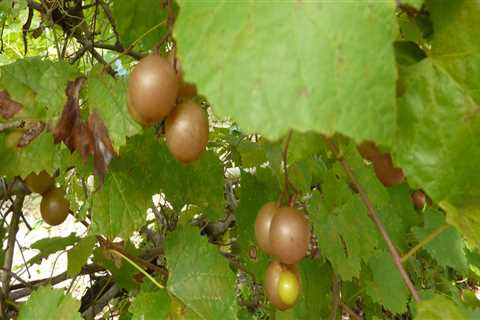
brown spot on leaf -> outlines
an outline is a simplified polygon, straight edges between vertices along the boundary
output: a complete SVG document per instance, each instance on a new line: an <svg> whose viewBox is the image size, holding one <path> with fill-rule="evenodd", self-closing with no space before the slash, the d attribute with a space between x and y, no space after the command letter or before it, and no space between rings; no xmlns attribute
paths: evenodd
<svg viewBox="0 0 480 320"><path fill-rule="evenodd" d="M91 133L93 137L94 145L93 147L94 165L95 174L103 180L103 178L108 168L110 162L115 154L111 141L108 135L108 131L100 116L95 112L90 114L88 122L88 128Z"/></svg>
<svg viewBox="0 0 480 320"><path fill-rule="evenodd" d="M6 119L10 119L11 118L18 112L22 109L22 105L19 103L11 99L9 93L6 91L0 91L0 116L1 116Z"/></svg>

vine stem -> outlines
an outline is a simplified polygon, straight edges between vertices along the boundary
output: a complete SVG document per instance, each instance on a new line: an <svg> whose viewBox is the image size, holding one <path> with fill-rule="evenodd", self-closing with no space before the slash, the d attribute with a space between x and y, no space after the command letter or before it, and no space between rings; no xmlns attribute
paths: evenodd
<svg viewBox="0 0 480 320"><path fill-rule="evenodd" d="M350 317L355 319L356 320L363 320L363 318L353 311L349 306L342 302L340 302L342 309L348 313Z"/></svg>
<svg viewBox="0 0 480 320"><path fill-rule="evenodd" d="M424 239L408 251L405 255L401 257L401 261L402 263L406 262L409 258L426 245L434 239L444 231L449 228L449 224L443 224L434 230Z"/></svg>
<svg viewBox="0 0 480 320"><path fill-rule="evenodd" d="M348 163L344 158L339 157L339 150L329 138L325 138L327 143L351 181L356 190L358 190L361 200L367 209L368 214L376 226L386 244L395 265L401 275L402 279L417 303L421 300L415 287L402 264L401 258L376 211L366 192L353 173L352 169Z"/></svg>
<svg viewBox="0 0 480 320"><path fill-rule="evenodd" d="M288 187L289 183L288 174L288 150L289 146L292 136L293 132L292 129L290 129L287 136L282 156L283 158L284 181L284 191L287 202L288 202L289 194Z"/></svg>
<svg viewBox="0 0 480 320"><path fill-rule="evenodd" d="M143 274L153 283L159 288L162 289L166 288L158 282L149 274L142 268L126 256L119 252L113 249L108 249L108 251L117 255L121 257L131 264L133 266L139 271Z"/></svg>

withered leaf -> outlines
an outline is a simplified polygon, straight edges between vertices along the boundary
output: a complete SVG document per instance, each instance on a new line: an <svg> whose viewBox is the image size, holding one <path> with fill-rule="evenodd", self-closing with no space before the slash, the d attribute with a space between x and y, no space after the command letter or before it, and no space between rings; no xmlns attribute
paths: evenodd
<svg viewBox="0 0 480 320"><path fill-rule="evenodd" d="M105 174L107 170L109 164L115 154L111 141L108 135L108 131L104 123L98 113L94 112L90 114L88 122L88 127L90 131L93 136L94 146L93 152L94 160L94 166L95 174L100 177L102 181Z"/></svg>
<svg viewBox="0 0 480 320"><path fill-rule="evenodd" d="M82 77L68 83L66 91L67 101L59 121L53 130L54 140L55 143L64 142L71 152L77 151L81 154L82 158L86 161L90 155L93 155L94 161L94 172L100 179L102 183L110 162L115 154L107 129L99 115L96 113L89 114L88 124L81 119L79 101L79 96L80 90L85 79Z"/></svg>
<svg viewBox="0 0 480 320"><path fill-rule="evenodd" d="M44 131L45 127L45 123L41 122L27 122L24 126L26 130L20 139L17 145L17 147L24 147L28 145L29 144Z"/></svg>
<svg viewBox="0 0 480 320"><path fill-rule="evenodd" d="M22 105L19 103L11 99L9 93L6 91L0 91L0 116L1 116L5 119L9 119L11 118L18 112L22 109Z"/></svg>

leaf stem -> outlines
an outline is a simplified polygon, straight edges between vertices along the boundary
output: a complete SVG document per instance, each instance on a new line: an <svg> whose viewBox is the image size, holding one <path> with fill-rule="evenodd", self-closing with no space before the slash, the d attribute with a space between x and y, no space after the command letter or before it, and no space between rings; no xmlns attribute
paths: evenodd
<svg viewBox="0 0 480 320"><path fill-rule="evenodd" d="M339 158L339 150L329 138L326 138L326 142L337 158L342 167L350 179L352 184L359 193L361 200L367 209L368 214L376 226L386 244L395 265L401 275L402 279L417 303L421 300L416 289L405 269L402 264L400 256L377 213L375 208L362 186L357 179L347 161L343 158Z"/></svg>
<svg viewBox="0 0 480 320"><path fill-rule="evenodd" d="M119 252L114 249L108 249L108 251L117 255L121 257L131 264L133 266L139 271L143 274L153 283L159 288L162 289L166 288L158 282L149 274L142 268L141 267L126 256Z"/></svg>
<svg viewBox="0 0 480 320"><path fill-rule="evenodd" d="M444 231L449 228L450 225L446 224L444 224L435 229L424 239L408 251L405 255L401 257L401 261L402 263L406 262L409 258L426 245L434 239Z"/></svg>
<svg viewBox="0 0 480 320"><path fill-rule="evenodd" d="M292 135L293 131L290 129L287 136L282 156L283 156L283 160L284 180L284 191L287 203L288 201L289 203L289 196L288 187L289 183L288 174L288 150Z"/></svg>

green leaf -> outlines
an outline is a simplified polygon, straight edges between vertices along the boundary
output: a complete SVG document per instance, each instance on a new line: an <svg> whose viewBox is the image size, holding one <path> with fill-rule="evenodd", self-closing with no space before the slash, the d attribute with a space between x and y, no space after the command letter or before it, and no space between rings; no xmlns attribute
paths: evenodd
<svg viewBox="0 0 480 320"><path fill-rule="evenodd" d="M6 147L5 142L6 135L0 133L0 156L2 160L2 164L0 167L0 175L11 177L18 176L25 177L32 172L39 172L44 170L53 175L57 169L64 170L71 166L84 167L83 163L78 153L71 154L69 150L63 144L54 144L52 135L48 132L44 132L25 147L10 149Z"/></svg>
<svg viewBox="0 0 480 320"><path fill-rule="evenodd" d="M408 5L416 9L420 9L422 6L424 2L424 0L402 0L400 1L403 5L404 4Z"/></svg>
<svg viewBox="0 0 480 320"><path fill-rule="evenodd" d="M18 119L41 120L48 121L61 115L66 100L65 90L68 80L73 80L81 74L72 66L64 62L53 62L49 60L42 60L39 58L26 58L0 68L0 90L4 90L8 91L12 99L22 104L24 108L13 119Z"/></svg>
<svg viewBox="0 0 480 320"><path fill-rule="evenodd" d="M409 296L409 292L405 286L398 270L395 266L390 255L386 251L382 251L371 257L368 264L371 270L373 277L372 281L367 282L366 292L372 299L394 313L400 314L407 311L407 304Z"/></svg>
<svg viewBox="0 0 480 320"><path fill-rule="evenodd" d="M165 244L165 251L169 272L169 277L167 285L168 290L203 319L236 319L238 308L235 292L235 275L229 267L228 261L223 257L216 247L209 243L205 237L201 237L198 229L191 226L181 226L169 235Z"/></svg>
<svg viewBox="0 0 480 320"><path fill-rule="evenodd" d="M80 307L80 302L68 295L65 295L63 289L55 289L49 286L43 286L33 292L27 302L20 307L18 320L54 319L61 320L80 320L81 316L78 310Z"/></svg>
<svg viewBox="0 0 480 320"><path fill-rule="evenodd" d="M458 233L453 227L450 227L437 236L424 247L427 251L440 265L444 267L448 266L453 268L460 272L465 272L467 268L467 260L465 252L465 243ZM435 230L446 223L444 215L437 210L428 208L424 213L424 218L425 220L423 228L414 228L413 231L418 242L423 240Z"/></svg>
<svg viewBox="0 0 480 320"><path fill-rule="evenodd" d="M277 311L276 319L282 320L291 319L327 319L331 308L331 287L332 279L331 270L330 266L326 263L321 264L318 260L303 259L299 264L299 268L301 277L301 291L299 299L293 308L283 312Z"/></svg>
<svg viewBox="0 0 480 320"><path fill-rule="evenodd" d="M64 250L69 246L73 245L79 241L79 237L74 233L72 232L69 236L65 237L59 237L45 238L37 241L31 245L32 249L40 250L40 252L38 253L27 262L30 264L36 264L41 263L42 260L46 258L50 255L59 251Z"/></svg>
<svg viewBox="0 0 480 320"><path fill-rule="evenodd" d="M442 320L447 319L464 320L468 319L455 304L451 300L444 296L440 295L435 295L433 298L419 302L417 308L417 314L414 320Z"/></svg>
<svg viewBox="0 0 480 320"><path fill-rule="evenodd" d="M83 265L85 265L88 259L93 253L93 249L96 243L96 238L92 236L88 236L79 240L79 241L72 249L68 251L68 257L67 276L72 277L76 276L80 272Z"/></svg>
<svg viewBox="0 0 480 320"><path fill-rule="evenodd" d="M216 154L209 151L204 153L200 159L189 165L180 165L170 153L164 143L158 141L152 132L148 131L143 135L138 135L130 139L125 147L121 149L119 158L113 159L110 165L109 172L105 179L103 187L93 197L93 219L92 232L106 235L110 237L120 236L125 238L144 224L146 220L146 210L152 206L151 196L155 193L164 192L168 201L179 211L186 204L198 205L211 219L224 217L224 202L223 193L224 189L223 174L223 168Z"/></svg>
<svg viewBox="0 0 480 320"><path fill-rule="evenodd" d="M273 187L277 186L276 182L268 169L257 168L256 176L243 171L241 174L240 200L239 205L235 213L236 219L236 225L237 239L240 250L240 254L245 264L246 268L254 274L257 280L263 279L265 271L268 265L269 259L265 252L257 246L255 236L255 224L257 213L262 206L269 201L276 201L278 194L278 188L271 192L268 186ZM264 174L264 179L260 180L258 176Z"/></svg>
<svg viewBox="0 0 480 320"><path fill-rule="evenodd" d="M158 289L158 290L146 292L142 291L136 296L129 308L129 312L133 314L132 320L149 320L166 319L168 314L170 310L171 301L166 291L167 290Z"/></svg>
<svg viewBox="0 0 480 320"><path fill-rule="evenodd" d="M270 139L280 138L290 128L304 132L310 130L326 134L339 132L356 140L374 140L386 145L392 142L396 123L395 90L396 69L392 41L396 38L395 2L369 3L355 2L344 3L288 2L273 6L269 3L249 1L241 4L223 0L199 3L191 1L179 1L181 9L175 27L178 50L188 80L193 80L210 101L216 114L222 117L231 117L246 132L258 132ZM212 32L213 25L218 32Z"/></svg>
<svg viewBox="0 0 480 320"><path fill-rule="evenodd" d="M480 166L480 113L477 112L478 106L464 88L452 79L452 77L430 59L425 59L420 63L407 67L400 68L400 75L405 87L405 94L399 98L398 139L393 151L396 164L402 167L411 185L422 187L433 200L440 203L447 212L449 222L457 226L472 243L480 243L480 222L477 214L480 210L480 171L476 169Z"/></svg>
<svg viewBox="0 0 480 320"><path fill-rule="evenodd" d="M113 3L113 15L117 25L117 29L123 45L127 47L131 45L138 40L142 49L149 49L159 42L166 31L167 21L167 7L160 2L155 0L135 0L131 1L115 0Z"/></svg>
<svg viewBox="0 0 480 320"><path fill-rule="evenodd" d="M480 8L476 2L468 0L448 1L431 0L425 2L433 23L434 33L431 45L432 53L432 59L437 66L443 68L457 84L465 90L467 95L471 96L477 103L480 103L480 90L478 90L478 84L480 81L480 41L477 35L479 31L478 22L478 17L480 14Z"/></svg>
<svg viewBox="0 0 480 320"><path fill-rule="evenodd" d="M125 78L115 79L104 72L102 67L96 67L89 74L86 84L86 92L87 104L91 111L98 111L108 130L109 136L116 151L118 151L120 147L126 144L126 137L132 136L141 132L141 126L134 121L128 112L127 103L127 81Z"/></svg>
<svg viewBox="0 0 480 320"><path fill-rule="evenodd" d="M378 237L374 226L367 214L366 210L364 206L357 195L352 194L346 185L332 174L329 174L322 185L322 195L318 192L314 192L310 204L310 215L319 244L320 251L332 264L335 271L340 275L342 279L347 281L359 276L361 268L361 261L367 262L370 257L373 253L376 246Z"/></svg>

